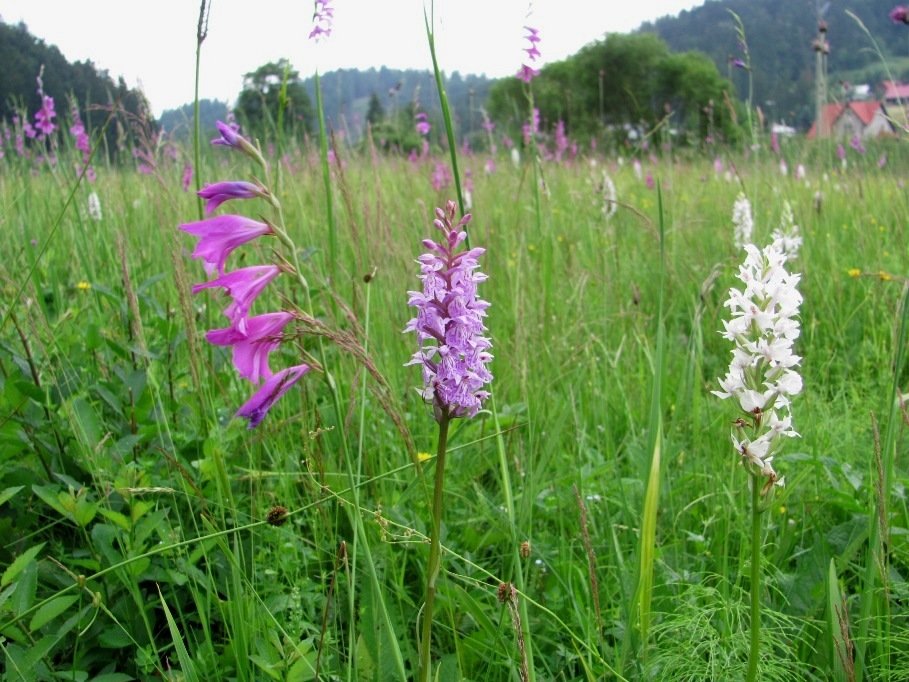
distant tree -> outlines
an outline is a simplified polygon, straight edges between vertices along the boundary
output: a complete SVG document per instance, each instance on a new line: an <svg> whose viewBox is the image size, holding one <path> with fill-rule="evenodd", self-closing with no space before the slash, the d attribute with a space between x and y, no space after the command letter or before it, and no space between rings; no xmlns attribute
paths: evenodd
<svg viewBox="0 0 909 682"><path fill-rule="evenodd" d="M722 107L723 92L732 89L708 57L695 53L672 54L662 40L652 34L610 34L606 39L589 44L567 60L547 65L533 82L534 101L541 114L544 130L553 127L560 120L566 123L572 135L583 138L600 134L609 129L620 130L624 124L652 126L669 114L671 127L681 126L703 138L708 132L722 132L732 135L726 109ZM527 117L523 85L516 77L497 82L491 89L487 107L494 119L509 123L515 132Z"/></svg>
<svg viewBox="0 0 909 682"><path fill-rule="evenodd" d="M366 119L370 125L374 126L381 122L384 119L385 115L384 109L376 93L374 91L370 96L367 110Z"/></svg>
<svg viewBox="0 0 909 682"><path fill-rule="evenodd" d="M181 108L165 110L159 118L159 125L178 139L190 139L193 127L193 103L186 103ZM199 103L201 130L214 132L216 128L216 121L226 119L228 111L228 105L224 102L208 99L201 99Z"/></svg>
<svg viewBox="0 0 909 682"><path fill-rule="evenodd" d="M149 106L143 94L138 90L129 88L121 77L116 84L106 71L97 69L90 61L69 63L57 48L32 35L25 24L11 25L0 21L0 119L9 119L14 115L23 113L30 119L41 105L36 79L43 66L43 91L55 100L58 125L64 128L68 126L70 104L78 107L80 118L92 135L113 111L115 119L107 128L105 144L101 146L113 161L119 151L126 152L132 143L133 121L145 120L153 130L155 124L149 120Z"/></svg>
<svg viewBox="0 0 909 682"><path fill-rule="evenodd" d="M282 59L277 62L270 62L249 73L244 76L244 87L238 98L236 109L237 115L252 135L259 135L274 132L280 124L285 133L310 132L312 128L313 111L311 102L297 71L293 69L288 60Z"/></svg>

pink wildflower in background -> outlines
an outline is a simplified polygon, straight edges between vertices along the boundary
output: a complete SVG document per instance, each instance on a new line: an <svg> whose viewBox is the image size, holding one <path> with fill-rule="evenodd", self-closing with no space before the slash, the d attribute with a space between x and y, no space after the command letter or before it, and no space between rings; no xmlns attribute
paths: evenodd
<svg viewBox="0 0 909 682"><path fill-rule="evenodd" d="M540 41L539 31L535 28L528 26L523 27L527 33L525 38L529 46L523 49L527 56L526 62L522 63L521 67L516 75L519 79L528 84L539 74L538 70L533 68L530 64L537 61L541 55L537 45Z"/></svg>
<svg viewBox="0 0 909 682"><path fill-rule="evenodd" d="M889 16L894 23L898 23L909 24L909 7L901 5L897 5L890 11Z"/></svg>
<svg viewBox="0 0 909 682"><path fill-rule="evenodd" d="M416 122L415 127L417 133L422 136L428 135L432 127L428 121L427 113L423 112L418 112L415 117Z"/></svg>
<svg viewBox="0 0 909 682"><path fill-rule="evenodd" d="M436 162L431 178L431 183L434 190L439 191L450 186L453 179L451 172L448 167L444 162Z"/></svg>
<svg viewBox="0 0 909 682"><path fill-rule="evenodd" d="M314 4L313 27L308 37L317 41L330 36L333 22L334 9L331 5L332 0L315 0Z"/></svg>
<svg viewBox="0 0 909 682"><path fill-rule="evenodd" d="M645 179L645 184L648 190L652 190L655 189L655 181L652 172L648 169Z"/></svg>
<svg viewBox="0 0 909 682"><path fill-rule="evenodd" d="M185 192L189 191L193 178L193 165L187 162L184 166L181 179L181 183L183 191Z"/></svg>
<svg viewBox="0 0 909 682"><path fill-rule="evenodd" d="M857 134L852 137L849 144L851 148L860 154L865 154L866 150L858 134Z"/></svg>

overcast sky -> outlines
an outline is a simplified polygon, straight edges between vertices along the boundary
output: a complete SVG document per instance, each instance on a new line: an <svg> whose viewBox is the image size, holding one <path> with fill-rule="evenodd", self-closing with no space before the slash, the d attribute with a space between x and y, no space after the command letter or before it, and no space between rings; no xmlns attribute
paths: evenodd
<svg viewBox="0 0 909 682"><path fill-rule="evenodd" d="M208 36L202 47L200 97L233 102L242 87L242 75L265 63L287 56L303 77L340 68L377 67L431 69L423 21L424 0L335 0L334 30L330 38L318 44L306 40L312 25L313 3L309 0L212 0ZM0 17L7 23L25 22L33 35L57 46L69 61L89 59L116 78L122 75L130 86L140 84L157 113L193 100L195 38L200 0L155 0L141 3L135 0L1 0ZM441 69L499 77L515 73L522 63L523 25L532 25L540 30L541 63L563 59L608 32L628 32L646 21L704 4L700 0L451 0L435 0L436 45Z"/></svg>

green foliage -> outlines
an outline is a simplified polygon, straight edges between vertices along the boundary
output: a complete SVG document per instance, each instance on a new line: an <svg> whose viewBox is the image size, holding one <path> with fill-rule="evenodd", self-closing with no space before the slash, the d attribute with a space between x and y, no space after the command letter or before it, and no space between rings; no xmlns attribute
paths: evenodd
<svg viewBox="0 0 909 682"><path fill-rule="evenodd" d="M287 59L282 59L277 62L270 62L245 75L243 88L237 100L236 109L237 116L253 136L273 135L280 125L283 134L296 133L303 135L312 131L314 115L311 100L297 71L293 69Z"/></svg>
<svg viewBox="0 0 909 682"><path fill-rule="evenodd" d="M690 134L696 144L709 134L730 139L737 135L724 103L724 94L730 90L730 85L704 55L696 53L672 54L659 38L650 34L624 35L611 33L606 39L589 44L572 57L544 67L532 84L535 105L540 111L544 129L551 129L559 119L565 121L572 135L581 138L601 135L609 130L617 142L624 143L627 137L626 126L637 128L639 133L647 132L662 120L665 126ZM488 105L491 114L496 120L507 121L513 130L517 130L526 118L522 82L513 78L497 82L491 90Z"/></svg>
<svg viewBox="0 0 909 682"><path fill-rule="evenodd" d="M432 450L435 422L412 390L420 372L403 364L414 350L403 334L421 238L433 236L431 209L441 198L427 183L426 166L345 148L343 174L332 167L338 235L338 295L350 306L336 311L325 287L326 211L312 151L289 143L284 203L314 293L314 312L348 346L325 345L343 399L339 420L315 372L279 402L260 428L251 432L231 417L252 388L232 372L229 353L191 338L223 323L221 299L185 296L205 275L174 226L194 216L194 197L179 190L180 166L162 165L154 177L102 167L92 188L81 187L55 232L53 226L69 190L65 148L58 169L24 167L7 155L0 181L5 299L13 312L0 332L0 664L13 679L153 679L194 675L199 679L383 679L399 677L394 641L409 675L415 674L417 621L423 589L428 511L426 482L410 461L392 411L422 451ZM729 362L729 345L716 332L742 255L733 247L728 215L741 185L715 176L711 160L681 151L673 162L649 165L664 189L665 263L661 265L656 195L611 156L561 164L545 161L538 220L526 171L497 156L498 172L484 175L482 154L460 158L474 180L472 244L485 247L483 291L494 341L497 413L453 425L447 472L443 554L433 646L449 679L512 680L519 656L511 613L495 598L499 583L525 581L520 600L538 679L660 679L738 679L747 661L748 489L728 440L730 411L709 393ZM805 241L800 258L805 391L792 406L800 439L789 441L773 462L788 481L765 514L763 680L837 679L846 668L833 655L863 628L860 608L867 568L883 550L888 570L866 623L866 679L905 677L909 652L906 576L909 571L905 426L897 414L884 544L868 551L878 492L870 414L889 415L894 371L894 332L905 268L909 204L898 182L909 151L897 140L875 143L843 171L831 146L782 141L789 167L805 162L811 185L781 175L767 153L746 161L724 146L716 153L736 165L756 210L756 239L763 243L780 220L783 198L791 202ZM636 555L644 538L651 567L648 656L633 647L619 666L635 600ZM339 430L364 453L354 496L336 444ZM607 223L595 184L608 163L623 207ZM303 295L283 274L254 306L264 313ZM244 161L206 146L200 173L214 180ZM279 350L273 366L317 353L313 335L303 332ZM230 267L266 262L275 244L262 240L232 254ZM654 451L649 424L662 424L659 491L646 485ZM665 279L663 359L655 354L661 272ZM93 222L84 208L89 190L99 193L106 218ZM652 400L654 366L664 363L660 401ZM290 510L280 526L264 521L275 504ZM368 332L368 372L355 352ZM844 603L850 627L828 616ZM128 305L125 266L138 313ZM375 583L368 570L364 546L372 553ZM236 207L255 216L261 204ZM587 506L582 518L573 487ZM906 367L895 372L905 391ZM364 325L367 294L373 315Z"/></svg>
<svg viewBox="0 0 909 682"><path fill-rule="evenodd" d="M906 57L906 26L891 23L888 13L896 3L885 0L853 0L849 3L781 0L723 0L706 2L694 9L681 12L678 17L666 17L642 26L641 31L657 35L676 51L697 51L708 55L718 68L735 82L740 100L747 95L747 74L729 67L729 59L740 55L730 9L741 18L749 37L754 87L754 101L771 120L783 120L806 129L814 119L814 55L810 45L817 34L817 8L826 4L830 46L828 81L833 84L845 80L856 84L866 82L877 88L884 76L878 57L870 50L867 37L845 10L850 10L859 16L882 46L887 58ZM909 76L907 68L897 68L893 75L898 79Z"/></svg>

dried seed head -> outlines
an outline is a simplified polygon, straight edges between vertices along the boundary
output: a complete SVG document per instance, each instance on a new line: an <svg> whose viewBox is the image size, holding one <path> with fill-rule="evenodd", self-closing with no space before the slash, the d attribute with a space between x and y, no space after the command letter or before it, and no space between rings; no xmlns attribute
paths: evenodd
<svg viewBox="0 0 909 682"><path fill-rule="evenodd" d="M503 604L514 603L517 599L517 591L513 584L509 582L504 582L499 585L497 592L497 599Z"/></svg>
<svg viewBox="0 0 909 682"><path fill-rule="evenodd" d="M268 524L277 527L283 525L286 521L289 515L289 512L287 508L281 505L274 505L268 512L266 518Z"/></svg>
<svg viewBox="0 0 909 682"><path fill-rule="evenodd" d="M521 558L526 559L530 556L531 552L531 544L529 540L525 540L520 544L519 551Z"/></svg>

